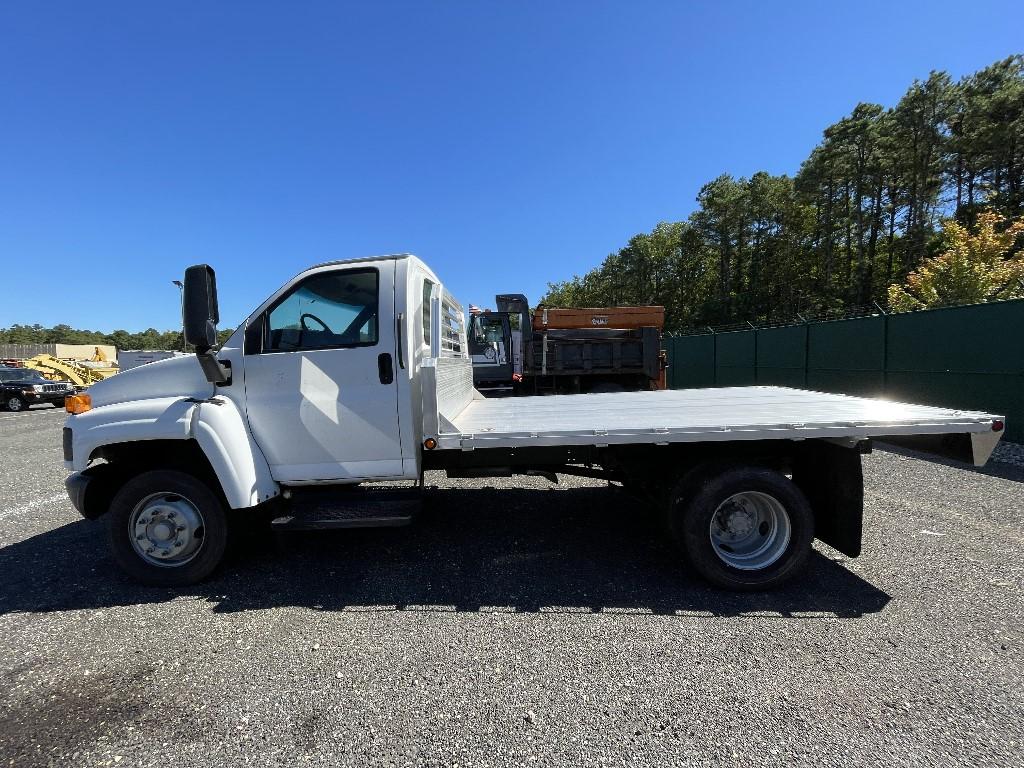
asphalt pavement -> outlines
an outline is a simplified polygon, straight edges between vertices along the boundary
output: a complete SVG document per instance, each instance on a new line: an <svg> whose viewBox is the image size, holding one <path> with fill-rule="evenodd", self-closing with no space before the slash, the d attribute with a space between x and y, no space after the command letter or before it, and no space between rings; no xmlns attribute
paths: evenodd
<svg viewBox="0 0 1024 768"><path fill-rule="evenodd" d="M251 537L237 541L225 566L206 584L180 591L139 587L119 574L105 550L101 526L78 518L63 493L59 411L41 407L22 414L0 413L0 765L232 766L237 765L493 766L704 765L1021 765L1024 761L1024 598L1024 468L997 461L981 471L881 449L866 458L865 554L853 561L819 543L805 578L774 594L737 595L715 591L687 573L632 496L602 482L564 478L557 486L539 478L472 481L427 477L435 486L423 515L411 528Z"/></svg>

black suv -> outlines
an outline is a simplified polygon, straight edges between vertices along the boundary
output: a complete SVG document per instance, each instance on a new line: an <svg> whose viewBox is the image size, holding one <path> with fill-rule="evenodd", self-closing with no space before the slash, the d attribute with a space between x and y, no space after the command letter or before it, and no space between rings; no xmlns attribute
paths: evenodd
<svg viewBox="0 0 1024 768"><path fill-rule="evenodd" d="M64 382L54 382L46 379L38 371L22 368L0 367L0 408L12 411L22 411L34 404L43 403L50 403L58 407L63 407L65 397L77 392L72 384Z"/></svg>

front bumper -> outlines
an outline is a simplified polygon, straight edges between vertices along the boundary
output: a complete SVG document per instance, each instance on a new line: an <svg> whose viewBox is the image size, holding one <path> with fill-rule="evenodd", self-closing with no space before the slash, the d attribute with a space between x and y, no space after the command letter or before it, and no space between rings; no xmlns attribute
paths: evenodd
<svg viewBox="0 0 1024 768"><path fill-rule="evenodd" d="M63 407L65 398L76 393L74 387L69 389L52 392L31 392L23 391L22 394L26 402L29 404L51 403Z"/></svg>
<svg viewBox="0 0 1024 768"><path fill-rule="evenodd" d="M87 488L91 480L90 477L80 472L76 472L67 477L65 481L65 485L68 495L75 510L84 517L88 517L85 512L85 501Z"/></svg>

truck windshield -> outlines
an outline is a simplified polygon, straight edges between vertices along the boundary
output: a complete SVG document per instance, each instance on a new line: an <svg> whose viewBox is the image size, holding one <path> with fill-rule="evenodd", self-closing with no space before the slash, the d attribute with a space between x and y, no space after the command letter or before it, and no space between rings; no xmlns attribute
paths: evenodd
<svg viewBox="0 0 1024 768"><path fill-rule="evenodd" d="M500 317L492 317L488 315L477 315L473 317L472 330L474 343L479 344L486 344L502 341L503 335L502 321Z"/></svg>

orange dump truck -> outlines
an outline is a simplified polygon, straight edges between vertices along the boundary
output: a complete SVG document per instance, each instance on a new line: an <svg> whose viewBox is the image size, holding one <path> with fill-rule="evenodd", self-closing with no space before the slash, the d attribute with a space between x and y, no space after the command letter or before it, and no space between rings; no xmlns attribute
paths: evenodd
<svg viewBox="0 0 1024 768"><path fill-rule="evenodd" d="M474 382L478 389L488 394L522 394L633 391L665 388L665 360L661 348L661 334L664 324L664 306L580 308L555 308L540 306L530 312L526 298L519 294L497 295L498 312L481 312L471 318L469 339L470 351L474 364Z"/></svg>

